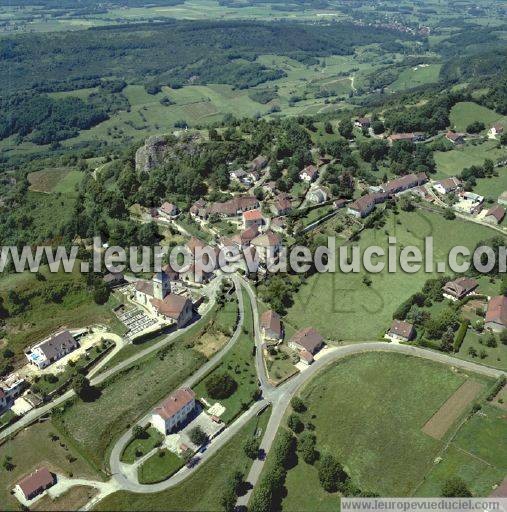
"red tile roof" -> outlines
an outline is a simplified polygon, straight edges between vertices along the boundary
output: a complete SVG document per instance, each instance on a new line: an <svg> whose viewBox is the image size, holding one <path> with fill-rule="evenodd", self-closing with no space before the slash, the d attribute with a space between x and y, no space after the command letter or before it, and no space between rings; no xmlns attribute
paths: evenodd
<svg viewBox="0 0 507 512"><path fill-rule="evenodd" d="M289 342L291 342L301 346L313 355L322 345L324 340L322 336L312 327L308 327L296 332Z"/></svg>
<svg viewBox="0 0 507 512"><path fill-rule="evenodd" d="M486 214L486 218L488 216L492 216L499 222L501 222L505 215L505 209L499 205L495 205L495 206L488 210Z"/></svg>
<svg viewBox="0 0 507 512"><path fill-rule="evenodd" d="M281 324L280 316L273 310L267 310L262 314L260 318L260 322L261 328L272 331L278 338L281 338L282 331Z"/></svg>
<svg viewBox="0 0 507 512"><path fill-rule="evenodd" d="M151 302L156 309L162 314L167 317L175 320L179 319L184 309L187 304L192 304L189 299L179 295L172 294L168 294L163 300L157 299L152 299Z"/></svg>
<svg viewBox="0 0 507 512"><path fill-rule="evenodd" d="M174 392L160 404L160 406L155 408L154 412L166 420L172 417L192 401L195 399L195 393L189 388L180 388Z"/></svg>
<svg viewBox="0 0 507 512"><path fill-rule="evenodd" d="M262 220L263 218L261 211L257 209L253 210L251 210L243 212L243 218L250 221L257 220Z"/></svg>
<svg viewBox="0 0 507 512"><path fill-rule="evenodd" d="M492 297L488 305L485 321L490 322L496 323L502 325L507 328L507 297L503 296L495 296L497 297Z"/></svg>
<svg viewBox="0 0 507 512"><path fill-rule="evenodd" d="M55 483L55 478L53 474L45 467L39 468L29 475L23 478L18 484L27 499L32 496L41 492L48 487Z"/></svg>
<svg viewBox="0 0 507 512"><path fill-rule="evenodd" d="M409 339L410 339L413 334L414 329L413 324L403 321L395 319L392 323L391 328L389 332L392 334Z"/></svg>

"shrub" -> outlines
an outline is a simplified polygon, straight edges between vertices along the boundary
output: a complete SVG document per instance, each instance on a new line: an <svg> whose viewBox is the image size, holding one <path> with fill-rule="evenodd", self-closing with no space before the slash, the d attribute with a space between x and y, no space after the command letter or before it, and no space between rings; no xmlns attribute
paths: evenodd
<svg viewBox="0 0 507 512"><path fill-rule="evenodd" d="M237 388L237 384L235 380L227 373L214 373L206 381L205 385L207 392L211 398L220 399L228 398L235 392Z"/></svg>
<svg viewBox="0 0 507 512"><path fill-rule="evenodd" d="M461 323L454 340L453 347L454 352L458 352L462 344L467 332L468 328L470 324L470 320L467 319Z"/></svg>

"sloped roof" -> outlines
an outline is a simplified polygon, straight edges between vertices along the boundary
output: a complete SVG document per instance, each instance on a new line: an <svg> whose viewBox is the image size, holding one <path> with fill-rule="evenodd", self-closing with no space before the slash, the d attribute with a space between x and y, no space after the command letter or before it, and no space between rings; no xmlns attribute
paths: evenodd
<svg viewBox="0 0 507 512"><path fill-rule="evenodd" d="M414 327L411 323L395 319L392 323L390 333L406 338L410 338L413 332Z"/></svg>
<svg viewBox="0 0 507 512"><path fill-rule="evenodd" d="M49 486L53 484L55 480L53 474L44 466L39 468L29 475L24 477L18 484L24 494L27 498L35 493L39 492Z"/></svg>
<svg viewBox="0 0 507 512"><path fill-rule="evenodd" d="M243 212L243 218L246 220L251 220L249 221L256 220L262 220L263 218L261 211L257 209L253 209L255 210L249 210L245 212Z"/></svg>
<svg viewBox="0 0 507 512"><path fill-rule="evenodd" d="M60 351L69 349L74 346L76 342L74 338L69 331L66 330L53 335L48 339L36 345L39 349L43 352L47 359L51 359L57 355Z"/></svg>
<svg viewBox="0 0 507 512"><path fill-rule="evenodd" d="M488 322L493 322L502 325L507 328L507 297L503 296L495 296L497 297L492 297L488 305L485 321Z"/></svg>
<svg viewBox="0 0 507 512"><path fill-rule="evenodd" d="M151 302L156 309L162 314L167 317L173 319L177 321L180 317L186 305L192 303L189 299L179 295L173 294L168 294L163 300L157 299L152 299Z"/></svg>
<svg viewBox="0 0 507 512"><path fill-rule="evenodd" d="M501 222L505 215L505 209L499 205L495 205L495 206L488 210L486 214L486 216L492 216L499 222Z"/></svg>
<svg viewBox="0 0 507 512"><path fill-rule="evenodd" d="M280 244L281 240L280 236L272 231L266 231L265 233L260 235L253 239L251 243L256 246L261 247L274 247Z"/></svg>
<svg viewBox="0 0 507 512"><path fill-rule="evenodd" d="M165 420L169 419L177 413L193 400L195 399L195 393L189 388L180 388L174 392L157 407L153 411Z"/></svg>
<svg viewBox="0 0 507 512"><path fill-rule="evenodd" d="M281 333L282 333L280 316L273 310L267 310L261 315L260 320L260 324L262 328L272 331L278 336L276 337L281 337Z"/></svg>
<svg viewBox="0 0 507 512"><path fill-rule="evenodd" d="M296 332L289 342L291 342L301 346L310 353L314 354L322 344L324 340L322 336L318 332L318 331L311 327L307 327Z"/></svg>

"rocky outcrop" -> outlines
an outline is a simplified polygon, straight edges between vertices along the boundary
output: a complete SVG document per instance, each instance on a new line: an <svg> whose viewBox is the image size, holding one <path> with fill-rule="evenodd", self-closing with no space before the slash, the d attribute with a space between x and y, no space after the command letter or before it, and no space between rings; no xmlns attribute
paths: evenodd
<svg viewBox="0 0 507 512"><path fill-rule="evenodd" d="M166 137L162 136L152 136L145 140L144 146L142 146L136 151L135 158L136 171L141 172L149 172L160 165L163 161L169 150L169 144Z"/></svg>

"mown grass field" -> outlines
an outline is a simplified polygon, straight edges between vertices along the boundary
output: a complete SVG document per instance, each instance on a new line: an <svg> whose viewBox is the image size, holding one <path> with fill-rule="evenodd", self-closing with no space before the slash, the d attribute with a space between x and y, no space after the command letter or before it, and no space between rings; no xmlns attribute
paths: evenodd
<svg viewBox="0 0 507 512"><path fill-rule="evenodd" d="M497 340L497 347L488 347L484 341L485 337L484 335L480 335L471 329L469 329L466 335L462 345L458 353L459 357L467 360L476 362L507 371L507 345L503 345L500 340ZM470 355L468 351L472 347L475 349L478 355L474 357ZM485 352L485 357L480 356L481 352Z"/></svg>
<svg viewBox="0 0 507 512"><path fill-rule="evenodd" d="M125 492L118 492L106 498L95 507L95 511L108 511L112 510L131 511L158 511L162 512L179 511L216 511L221 509L221 497L227 481L237 469L246 475L253 461L247 458L243 450L243 445L246 439L258 432L264 432L270 415L270 409L266 409L261 415L250 420L223 448L192 475L182 483L173 488L163 492L154 494L140 494Z"/></svg>
<svg viewBox="0 0 507 512"><path fill-rule="evenodd" d="M174 453L166 449L158 451L139 466L138 471L138 478L140 483L145 484L150 484L160 482L167 479L179 470L184 465L184 461Z"/></svg>
<svg viewBox="0 0 507 512"><path fill-rule="evenodd" d="M412 495L428 472L433 469L433 460L444 446L444 442L436 440L424 434L421 429L426 422L467 378L464 374L454 372L448 367L428 361L397 354L373 353L349 358L322 372L308 384L300 394L308 408L301 418L314 424L319 452L334 454L360 489L386 496L401 496ZM300 459L296 467L288 471L286 486L288 492L283 504L283 511L335 510L339 502L339 495L326 493L319 484L317 469ZM474 491L483 491L503 477L500 472L494 471L487 474L482 482L468 481ZM495 426L495 434L490 438L492 450L497 437L505 433L505 425ZM467 454L464 458L464 464L474 463L474 457ZM451 470L441 476L444 480L453 474ZM329 404L333 404L334 414L330 414ZM468 377L484 382L481 377ZM482 436L485 431L479 426Z"/></svg>
<svg viewBox="0 0 507 512"><path fill-rule="evenodd" d="M507 167L502 167L495 169L499 176L477 180L477 184L474 188L474 192L475 192L487 198L490 198L496 201L501 193L504 191L507 191Z"/></svg>
<svg viewBox="0 0 507 512"><path fill-rule="evenodd" d="M465 132L468 125L476 121L483 122L487 131L492 124L500 120L502 116L492 110L473 102L460 102L452 107L450 115L451 127L458 131Z"/></svg>
<svg viewBox="0 0 507 512"><path fill-rule="evenodd" d="M163 440L163 436L159 431L152 427L151 427L146 430L146 435L140 438L133 438L125 448L121 456L121 460L131 465L138 458L137 453L141 453L140 457L143 456L150 452L157 444Z"/></svg>
<svg viewBox="0 0 507 512"><path fill-rule="evenodd" d="M255 367L254 357L252 352L254 345L253 318L251 306L249 298L246 292L242 290L245 315L242 331L235 345L226 355L221 361L219 365L200 382L195 386L194 390L198 398L204 397L211 404L218 402L227 409L221 417L224 422L229 422L237 416L241 411L244 405L249 404L253 397L254 392L258 388ZM206 389L206 382L212 374L221 374L226 372L237 382L237 389L230 397L223 399L214 399L209 396Z"/></svg>
<svg viewBox="0 0 507 512"><path fill-rule="evenodd" d="M434 156L437 168L436 178L440 179L445 177L458 175L463 169L475 165L483 165L485 159L490 159L494 162L507 159L507 149L498 147L498 141L489 140L479 144L468 143L462 146L447 152L435 152Z"/></svg>
<svg viewBox="0 0 507 512"><path fill-rule="evenodd" d="M432 276L422 271L412 274L407 274L401 271L388 274L387 269L377 274L371 274L372 284L368 286L362 282L364 272L347 274L340 272L337 264L337 271L333 273L316 274L310 277L294 297L294 303L286 315L286 321L297 329L313 325L323 336L331 340L373 340L381 336L390 325L393 313L400 304L412 294L420 290L425 281ZM473 249L478 241L494 236L493 230L471 223L457 220L448 221L439 215L418 210L412 213L402 212L397 216L389 215L385 228L377 230L367 230L362 233L359 245L363 251L367 246L376 245L384 248L387 254L387 232L391 236L396 236L399 248L414 245L423 249L425 236L432 236L434 240L434 262L447 261L448 250L455 245L464 245Z"/></svg>
<svg viewBox="0 0 507 512"><path fill-rule="evenodd" d="M401 72L396 81L389 85L387 89L393 91L397 91L431 83L438 82L441 64L432 64L425 66L417 66L406 69Z"/></svg>
<svg viewBox="0 0 507 512"><path fill-rule="evenodd" d="M59 435L57 431L50 422L34 424L30 427L19 432L12 438L7 439L0 447L2 459L6 456L11 456L14 467L13 471L0 470L0 502L3 510L21 510L21 506L15 497L11 496L10 491L19 480L39 467L45 465L51 470L69 476L97 479L102 478L87 463L85 459L61 436L56 441L52 441L48 435L53 434Z"/></svg>

